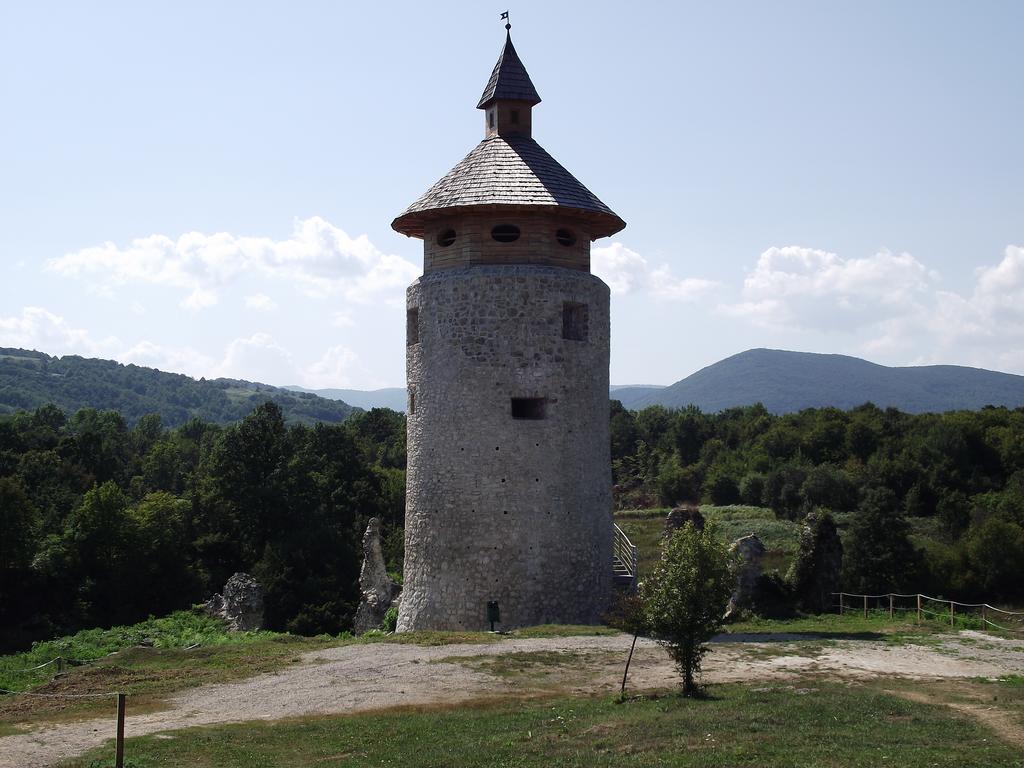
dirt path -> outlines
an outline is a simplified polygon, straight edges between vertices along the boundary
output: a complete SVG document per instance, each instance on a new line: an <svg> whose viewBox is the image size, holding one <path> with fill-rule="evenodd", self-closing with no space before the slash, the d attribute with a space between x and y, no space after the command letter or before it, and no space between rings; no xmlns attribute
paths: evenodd
<svg viewBox="0 0 1024 768"><path fill-rule="evenodd" d="M428 647L392 644L352 645L307 653L302 662L277 673L186 691L170 699L166 711L127 717L127 737L200 725L272 719L315 714L349 713L393 707L451 703L484 696L549 692L596 692L617 690L631 637L622 635L537 639L512 639L490 644ZM822 641L793 636L757 637L755 641L716 642L705 663L705 680L713 682L781 679L809 673L824 673L837 676L898 676L924 678L989 677L1024 673L1024 642L994 640L987 635L963 632L931 647L856 640ZM95 747L113 736L112 718L68 723L0 738L0 768L47 766ZM671 686L678 680L667 654L652 641L639 641L630 672L630 690ZM553 673L548 676L501 676L488 673L488 665L521 661L528 663L537 658Z"/></svg>

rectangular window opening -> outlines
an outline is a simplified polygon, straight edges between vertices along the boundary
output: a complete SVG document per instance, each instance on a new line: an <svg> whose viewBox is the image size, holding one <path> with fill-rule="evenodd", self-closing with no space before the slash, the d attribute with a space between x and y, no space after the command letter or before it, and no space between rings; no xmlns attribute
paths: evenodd
<svg viewBox="0 0 1024 768"><path fill-rule="evenodd" d="M419 343L419 315L418 308L411 308L407 310L407 347Z"/></svg>
<svg viewBox="0 0 1024 768"><path fill-rule="evenodd" d="M415 414L416 406L416 394L415 390L410 388L409 393L409 398L408 407L410 415Z"/></svg>
<svg viewBox="0 0 1024 768"><path fill-rule="evenodd" d="M523 398L517 398L513 397L511 400L511 414L514 419L529 419L538 420L546 418L546 398L539 397Z"/></svg>
<svg viewBox="0 0 1024 768"><path fill-rule="evenodd" d="M519 124L519 114L518 110L511 110L510 117L511 115L511 124Z"/></svg>
<svg viewBox="0 0 1024 768"><path fill-rule="evenodd" d="M563 314L562 337L567 340L586 341L588 336L588 324L589 320L588 305L574 302L564 302L563 307Z"/></svg>

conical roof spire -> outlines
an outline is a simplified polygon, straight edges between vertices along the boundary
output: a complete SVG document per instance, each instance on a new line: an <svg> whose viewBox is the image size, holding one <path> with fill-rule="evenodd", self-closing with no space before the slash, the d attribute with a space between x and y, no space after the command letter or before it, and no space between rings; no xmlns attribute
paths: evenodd
<svg viewBox="0 0 1024 768"><path fill-rule="evenodd" d="M486 109L489 104L497 100L512 100L528 102L531 106L542 102L529 76L512 43L510 34L507 30L506 42L476 108Z"/></svg>

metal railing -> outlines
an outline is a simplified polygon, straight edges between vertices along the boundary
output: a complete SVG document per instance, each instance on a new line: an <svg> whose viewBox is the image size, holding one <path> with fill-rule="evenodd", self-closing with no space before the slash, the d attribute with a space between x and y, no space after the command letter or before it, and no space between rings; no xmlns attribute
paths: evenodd
<svg viewBox="0 0 1024 768"><path fill-rule="evenodd" d="M616 523L614 527L613 546L613 574L618 583L626 583L629 590L635 589L638 577L638 550L621 528Z"/></svg>

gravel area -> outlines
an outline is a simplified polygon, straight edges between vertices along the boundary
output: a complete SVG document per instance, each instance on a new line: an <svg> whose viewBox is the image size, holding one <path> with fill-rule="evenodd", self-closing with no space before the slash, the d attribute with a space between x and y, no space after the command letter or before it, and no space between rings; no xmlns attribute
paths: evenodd
<svg viewBox="0 0 1024 768"><path fill-rule="evenodd" d="M476 698L556 691L589 693L617 690L632 637L621 635L533 639L510 639L488 644L435 646L430 647L384 643L347 646L310 652L288 669L235 682L192 689L168 699L168 709L132 717L129 704L126 732L128 737L209 724L276 719L304 715L349 713L403 706L449 704ZM801 636L742 636L717 638L705 662L704 681L715 682L781 679L809 673L824 673L834 677L877 676L927 678L985 677L1024 673L1024 641L1000 640L977 632L962 632L926 646L858 640L821 641ZM0 738L0 768L48 766L97 746L115 735L113 718L59 724ZM640 639L630 671L629 690L671 686L679 681L665 651L652 641ZM566 663L554 665L554 674L542 681L513 675L497 676L485 672L487 657L537 652L567 654Z"/></svg>

